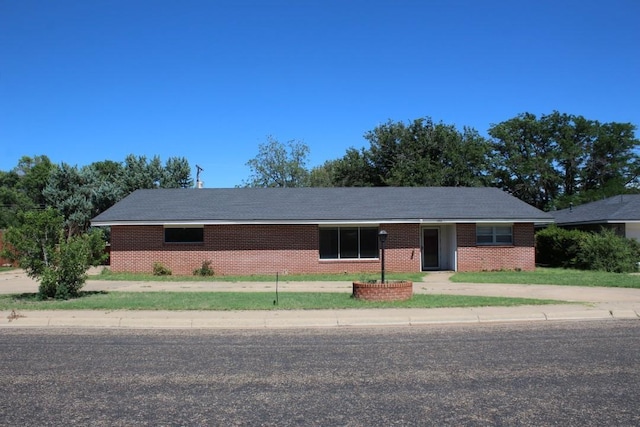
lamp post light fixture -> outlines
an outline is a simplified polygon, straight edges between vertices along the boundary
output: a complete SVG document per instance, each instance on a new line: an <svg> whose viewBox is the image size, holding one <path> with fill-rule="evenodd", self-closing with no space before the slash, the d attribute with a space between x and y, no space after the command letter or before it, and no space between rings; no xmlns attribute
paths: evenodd
<svg viewBox="0 0 640 427"><path fill-rule="evenodd" d="M378 234L379 239L381 244L381 283L385 284L385 243L387 239L388 235L388 234L385 230L381 230Z"/></svg>

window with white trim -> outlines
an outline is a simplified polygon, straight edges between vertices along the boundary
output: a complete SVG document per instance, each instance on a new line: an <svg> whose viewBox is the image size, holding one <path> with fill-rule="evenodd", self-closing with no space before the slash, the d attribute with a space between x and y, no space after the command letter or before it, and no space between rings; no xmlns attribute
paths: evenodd
<svg viewBox="0 0 640 427"><path fill-rule="evenodd" d="M319 230L319 247L320 259L369 259L378 257L378 227L321 227Z"/></svg>
<svg viewBox="0 0 640 427"><path fill-rule="evenodd" d="M477 245L513 245L513 229L511 225L476 225L476 241Z"/></svg>

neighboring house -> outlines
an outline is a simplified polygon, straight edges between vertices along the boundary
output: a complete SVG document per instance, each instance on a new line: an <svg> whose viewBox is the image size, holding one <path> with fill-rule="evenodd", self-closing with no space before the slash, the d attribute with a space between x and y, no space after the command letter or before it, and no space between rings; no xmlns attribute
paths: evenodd
<svg viewBox="0 0 640 427"><path fill-rule="evenodd" d="M280 273L312 273L375 272L380 270L380 246L378 235L383 229L389 235L384 247L386 271L411 272L434 270L479 271L484 270L531 270L535 268L534 223L552 223L551 216L498 189L492 188L428 187L376 187L372 188L267 188L138 190L92 220L92 226L111 227L111 267L112 271L151 272L154 263L161 263L177 274L190 274L208 260L217 275Z"/></svg>
<svg viewBox="0 0 640 427"><path fill-rule="evenodd" d="M574 228L591 231L597 231L604 227L613 230L618 234L630 238L634 238L640 241L640 194L626 194L611 197L604 199L561 210L550 212L554 218L557 225L566 228Z"/></svg>

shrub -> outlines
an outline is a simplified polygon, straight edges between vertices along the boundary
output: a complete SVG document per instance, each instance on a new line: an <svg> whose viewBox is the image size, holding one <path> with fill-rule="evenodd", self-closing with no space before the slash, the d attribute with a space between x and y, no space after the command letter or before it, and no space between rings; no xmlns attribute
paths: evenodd
<svg viewBox="0 0 640 427"><path fill-rule="evenodd" d="M536 262L553 267L574 268L586 270L596 270L612 272L631 272L637 270L637 264L640 260L640 245L637 241L616 235L614 231L605 229L597 233L578 230L567 230L553 225L536 233Z"/></svg>
<svg viewBox="0 0 640 427"><path fill-rule="evenodd" d="M156 262L153 266L153 275L158 276L165 276L172 275L172 271L171 270L160 263Z"/></svg>
<svg viewBox="0 0 640 427"><path fill-rule="evenodd" d="M197 269L194 270L193 274L196 276L212 276L214 275L214 271L211 267L211 261L203 261L201 267Z"/></svg>
<svg viewBox="0 0 640 427"><path fill-rule="evenodd" d="M577 267L582 269L595 270L620 273L632 272L637 270L637 263L640 259L640 244L634 240L625 238L617 235L611 230L603 230L599 233L586 233L586 236L582 239L577 257Z"/></svg>
<svg viewBox="0 0 640 427"><path fill-rule="evenodd" d="M23 212L19 215L20 225L9 228L5 233L4 237L9 247L10 258L17 260L28 276L40 281L39 290L39 298L44 299L50 298L65 299L79 296L79 292L86 280L86 270L91 266L100 264L104 258L104 251L105 243L102 231L95 229L79 235L68 236L64 229L64 218L55 210L48 208L44 210Z"/></svg>
<svg viewBox="0 0 640 427"><path fill-rule="evenodd" d="M570 230L551 225L545 229L537 232L535 237L536 249L536 262L545 265L552 267L575 268L577 263L577 258L580 248L581 242L588 233L580 230Z"/></svg>

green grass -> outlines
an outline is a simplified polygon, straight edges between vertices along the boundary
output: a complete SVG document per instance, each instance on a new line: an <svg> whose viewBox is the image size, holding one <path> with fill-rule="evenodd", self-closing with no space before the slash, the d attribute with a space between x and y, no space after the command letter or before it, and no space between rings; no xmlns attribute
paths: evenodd
<svg viewBox="0 0 640 427"><path fill-rule="evenodd" d="M277 274L251 275L223 276L216 275L212 276L188 276L182 275L156 276L151 274L133 273L114 273L105 268L100 274L88 276L93 280L141 281L158 282L191 282L195 281L226 282L275 282ZM347 274L295 274L279 275L279 281L284 282L307 281L363 281L380 279L380 273L349 273ZM386 280L407 280L417 282L422 281L426 273L388 273L385 277Z"/></svg>
<svg viewBox="0 0 640 427"><path fill-rule="evenodd" d="M640 275L613 273L594 271L585 271L555 268L539 268L532 272L502 271L498 272L456 273L449 279L453 282L482 283L527 284L543 284L569 286L589 286L612 287L640 288Z"/></svg>
<svg viewBox="0 0 640 427"><path fill-rule="evenodd" d="M65 301L50 300L42 301L37 300L36 294L0 295L0 310L157 310L289 310L373 308L429 308L535 305L561 303L560 301L516 298L416 294L409 301L391 302L368 302L352 298L349 293L306 293L288 292L280 293L278 297L278 305L274 305L275 293L225 292L83 292L81 297Z"/></svg>
<svg viewBox="0 0 640 427"><path fill-rule="evenodd" d="M17 268L15 267L0 267L0 272L10 271L13 270L17 270Z"/></svg>

